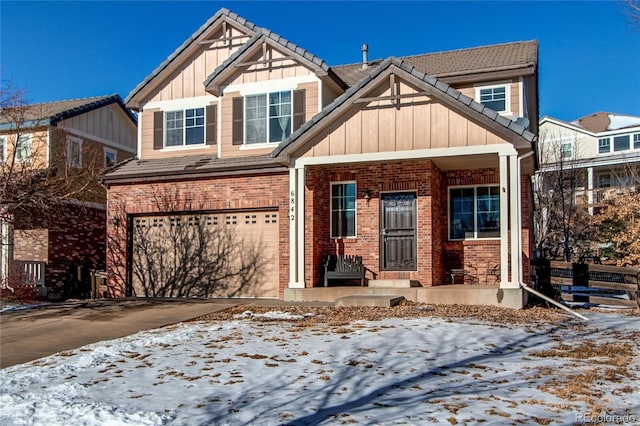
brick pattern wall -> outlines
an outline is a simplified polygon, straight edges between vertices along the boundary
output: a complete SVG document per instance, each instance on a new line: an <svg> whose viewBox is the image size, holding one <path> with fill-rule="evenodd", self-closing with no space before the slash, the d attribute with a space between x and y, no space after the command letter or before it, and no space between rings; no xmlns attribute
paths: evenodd
<svg viewBox="0 0 640 426"><path fill-rule="evenodd" d="M49 237L47 228L38 228L34 229L14 229L14 237L13 260L32 261L42 261L47 262L48 254L48 241Z"/></svg>
<svg viewBox="0 0 640 426"><path fill-rule="evenodd" d="M287 171L268 174L258 174L243 176L233 176L140 184L112 185L109 189L107 235L108 246L107 265L109 275L108 284L110 296L121 297L126 294L126 270L127 242L126 227L128 215L181 212L238 211L249 209L277 209L279 220L279 294L281 299L289 280L289 222L288 218L289 196L289 177ZM117 217L119 222L117 226L113 223L113 217Z"/></svg>

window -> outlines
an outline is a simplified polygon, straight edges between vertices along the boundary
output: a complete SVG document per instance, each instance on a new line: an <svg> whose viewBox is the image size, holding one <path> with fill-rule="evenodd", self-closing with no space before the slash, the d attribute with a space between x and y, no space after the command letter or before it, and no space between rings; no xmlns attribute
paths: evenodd
<svg viewBox="0 0 640 426"><path fill-rule="evenodd" d="M78 138L72 137L67 137L66 148L66 162L69 166L78 168L82 166L82 140Z"/></svg>
<svg viewBox="0 0 640 426"><path fill-rule="evenodd" d="M2 163L6 161L6 155L7 157L6 148L6 138L2 136L1 138L0 136L0 163Z"/></svg>
<svg viewBox="0 0 640 426"><path fill-rule="evenodd" d="M630 136L628 135L624 135L622 136L618 136L614 137L614 151L621 151L630 149Z"/></svg>
<svg viewBox="0 0 640 426"><path fill-rule="evenodd" d="M245 143L250 144L280 142L284 140L291 134L292 120L292 95L291 91L284 91L274 93L255 95L245 97L245 132L246 136Z"/></svg>
<svg viewBox="0 0 640 426"><path fill-rule="evenodd" d="M510 107L509 103L510 95L509 84L505 84L501 85L486 87L476 87L476 101L499 113L510 114Z"/></svg>
<svg viewBox="0 0 640 426"><path fill-rule="evenodd" d="M450 189L449 207L450 211L450 239L454 240L458 239L473 238L494 238L500 236L500 195L498 186L490 186L486 187L475 187L453 188Z"/></svg>
<svg viewBox="0 0 640 426"><path fill-rule="evenodd" d="M566 142L561 144L561 158L571 158L573 155L573 146L571 142Z"/></svg>
<svg viewBox="0 0 640 426"><path fill-rule="evenodd" d="M599 153L609 153L611 149L611 145L610 138L600 138L599 141Z"/></svg>
<svg viewBox="0 0 640 426"><path fill-rule="evenodd" d="M597 187L600 188L604 188L611 187L611 175L609 174L601 174L596 178L598 178Z"/></svg>
<svg viewBox="0 0 640 426"><path fill-rule="evenodd" d="M167 111L165 115L165 126L166 130L165 141L165 147L185 146L204 144L205 112L205 108L195 108L191 109L172 111Z"/></svg>
<svg viewBox="0 0 640 426"><path fill-rule="evenodd" d="M114 166L117 162L117 151L112 149L106 148L105 146L104 151L104 167L110 167Z"/></svg>
<svg viewBox="0 0 640 426"><path fill-rule="evenodd" d="M353 182L349 183L331 183L331 238L347 238L356 236L356 184Z"/></svg>
<svg viewBox="0 0 640 426"><path fill-rule="evenodd" d="M633 145L634 149L640 149L640 133L638 133L633 135Z"/></svg>
<svg viewBox="0 0 640 426"><path fill-rule="evenodd" d="M17 142L16 147L16 151L15 155L16 161L21 162L26 162L31 159L32 151L32 140L31 135L20 135Z"/></svg>

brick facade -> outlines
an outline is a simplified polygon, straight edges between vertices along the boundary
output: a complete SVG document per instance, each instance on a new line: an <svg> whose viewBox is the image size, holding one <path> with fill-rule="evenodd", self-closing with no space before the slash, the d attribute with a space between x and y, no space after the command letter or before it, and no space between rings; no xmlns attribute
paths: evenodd
<svg viewBox="0 0 640 426"><path fill-rule="evenodd" d="M289 203L289 173L278 173L223 177L150 183L111 185L109 189L108 233L107 237L109 246L107 260L109 275L109 294L113 296L124 296L126 292L126 270L127 242L129 237L126 232L128 218L133 215L171 213L206 212L235 212L254 209L273 209L278 211L279 221L279 297L283 298L284 288L288 287L289 275L289 222L287 218ZM112 223L117 216L119 225Z"/></svg>

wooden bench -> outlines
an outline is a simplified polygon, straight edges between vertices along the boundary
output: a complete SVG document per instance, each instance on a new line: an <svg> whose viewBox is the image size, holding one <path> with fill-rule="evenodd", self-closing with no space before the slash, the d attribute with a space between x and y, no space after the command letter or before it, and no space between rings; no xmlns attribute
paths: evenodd
<svg viewBox="0 0 640 426"><path fill-rule="evenodd" d="M364 286L365 269L362 263L362 257L354 255L330 255L325 257L324 266L324 286L328 287L328 279L354 280L360 280L362 286Z"/></svg>

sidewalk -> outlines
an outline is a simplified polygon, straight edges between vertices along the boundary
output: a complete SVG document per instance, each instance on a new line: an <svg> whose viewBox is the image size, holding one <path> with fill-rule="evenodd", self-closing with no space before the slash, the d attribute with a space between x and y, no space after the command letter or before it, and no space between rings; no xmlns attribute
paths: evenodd
<svg viewBox="0 0 640 426"><path fill-rule="evenodd" d="M234 306L254 303L254 300L238 299L122 299L118 300L96 300L47 305L27 309L4 312L0 314L0 369L27 362L62 351L73 349L92 343L123 337L138 332L190 320L199 316L227 309ZM258 303L269 303L264 300ZM276 305L280 301L273 301Z"/></svg>

